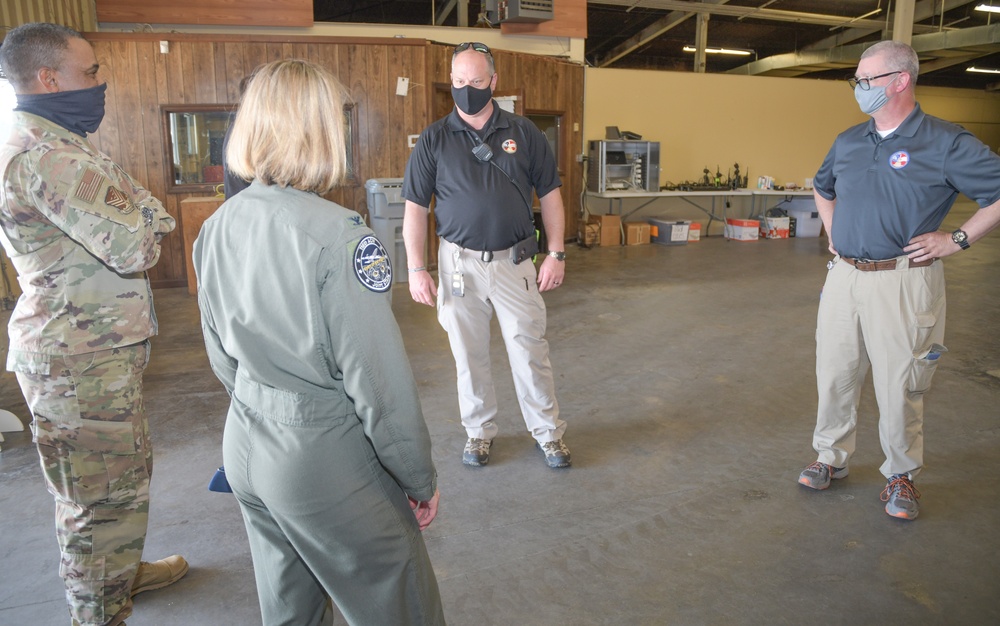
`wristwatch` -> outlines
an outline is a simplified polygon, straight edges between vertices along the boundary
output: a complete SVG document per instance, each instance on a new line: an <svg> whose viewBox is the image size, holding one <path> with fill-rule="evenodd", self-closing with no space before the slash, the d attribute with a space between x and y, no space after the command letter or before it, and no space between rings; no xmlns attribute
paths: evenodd
<svg viewBox="0 0 1000 626"><path fill-rule="evenodd" d="M565 261L566 257L565 252L561 251L549 251L547 255L559 261Z"/></svg>
<svg viewBox="0 0 1000 626"><path fill-rule="evenodd" d="M961 247L962 250L967 250L970 246L967 233L960 229L957 229L952 234L952 240Z"/></svg>

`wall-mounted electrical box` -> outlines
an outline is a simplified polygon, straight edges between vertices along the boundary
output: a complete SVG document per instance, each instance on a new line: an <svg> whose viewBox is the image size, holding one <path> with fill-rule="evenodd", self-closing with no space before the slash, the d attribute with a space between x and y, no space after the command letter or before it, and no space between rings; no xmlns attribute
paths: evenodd
<svg viewBox="0 0 1000 626"><path fill-rule="evenodd" d="M517 23L522 22L530 23L554 20L554 0L498 0L498 21L502 23L507 22Z"/></svg>
<svg viewBox="0 0 1000 626"><path fill-rule="evenodd" d="M647 191L654 192L659 190L660 156L660 142L624 140L589 141L588 172L587 190L600 193L611 191Z"/></svg>

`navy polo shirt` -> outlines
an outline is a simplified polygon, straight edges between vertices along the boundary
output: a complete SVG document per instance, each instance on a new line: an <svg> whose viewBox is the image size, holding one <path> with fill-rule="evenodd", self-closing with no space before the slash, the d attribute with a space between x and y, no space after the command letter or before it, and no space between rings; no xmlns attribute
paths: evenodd
<svg viewBox="0 0 1000 626"><path fill-rule="evenodd" d="M879 137L874 120L852 127L839 135L813 180L814 187L822 198L836 201L832 224L832 241L838 252L847 258L886 259L904 255L903 249L914 236L938 230L960 192L985 208L1000 199L1000 156L961 127L924 113L918 104L897 129L885 138Z"/></svg>
<svg viewBox="0 0 1000 626"><path fill-rule="evenodd" d="M494 100L494 115L480 132L467 125L454 110L447 116L433 123L421 133L407 164L402 191L403 198L424 207L430 207L432 195L436 198L435 213L438 236L465 248L490 251L505 250L534 233L533 215L530 206L532 190L542 197L561 186L554 157L545 135L528 119L503 111ZM492 163L481 161L472 152L480 142L488 144L493 154Z"/></svg>

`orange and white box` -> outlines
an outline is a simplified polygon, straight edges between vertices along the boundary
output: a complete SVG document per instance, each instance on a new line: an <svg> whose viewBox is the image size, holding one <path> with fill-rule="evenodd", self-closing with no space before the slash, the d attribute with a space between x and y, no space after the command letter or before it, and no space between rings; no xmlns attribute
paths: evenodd
<svg viewBox="0 0 1000 626"><path fill-rule="evenodd" d="M790 219L787 217L763 217L760 222L759 233L760 237L768 239L785 239L789 238L790 228Z"/></svg>
<svg viewBox="0 0 1000 626"><path fill-rule="evenodd" d="M695 242L700 241L701 237L701 224L697 222L692 222L689 227L688 232L688 242Z"/></svg>
<svg viewBox="0 0 1000 626"><path fill-rule="evenodd" d="M731 218L727 218L724 233L725 238L736 241L755 241L758 239L760 224L759 220L748 220Z"/></svg>

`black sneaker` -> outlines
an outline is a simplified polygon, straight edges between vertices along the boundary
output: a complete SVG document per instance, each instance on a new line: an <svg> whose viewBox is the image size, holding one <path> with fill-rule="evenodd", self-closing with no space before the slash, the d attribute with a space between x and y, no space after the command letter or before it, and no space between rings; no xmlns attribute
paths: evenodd
<svg viewBox="0 0 1000 626"><path fill-rule="evenodd" d="M488 464L491 444L490 440L475 438L469 438L465 446L463 453L463 464L473 466L484 466Z"/></svg>
<svg viewBox="0 0 1000 626"><path fill-rule="evenodd" d="M571 455L569 449L560 438L560 440L536 444L543 451L547 465L551 468L562 468L571 466Z"/></svg>

